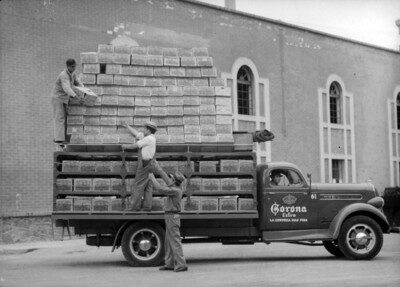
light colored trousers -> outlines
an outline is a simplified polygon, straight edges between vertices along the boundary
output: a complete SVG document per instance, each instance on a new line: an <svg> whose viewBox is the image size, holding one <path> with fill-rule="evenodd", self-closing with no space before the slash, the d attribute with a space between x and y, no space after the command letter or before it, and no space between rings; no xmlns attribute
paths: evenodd
<svg viewBox="0 0 400 287"><path fill-rule="evenodd" d="M146 165L141 159L141 149L139 152L138 165L136 173L135 178L134 184L132 188L132 210L138 210L142 207L144 209L151 210L152 204L153 187L149 178L149 174L152 173L159 175L166 183L168 185L172 184L172 181L164 171L155 159L150 160ZM142 196L143 198L143 205L142 202Z"/></svg>
<svg viewBox="0 0 400 287"><path fill-rule="evenodd" d="M166 213L165 216L166 231L165 238L165 261L164 266L171 268L181 268L186 267L186 261L183 254L182 244L181 240L180 231L180 215L176 213L177 214L170 214Z"/></svg>
<svg viewBox="0 0 400 287"><path fill-rule="evenodd" d="M67 105L60 100L56 98L52 98L53 113L54 127L54 141L65 141L66 124L67 106Z"/></svg>

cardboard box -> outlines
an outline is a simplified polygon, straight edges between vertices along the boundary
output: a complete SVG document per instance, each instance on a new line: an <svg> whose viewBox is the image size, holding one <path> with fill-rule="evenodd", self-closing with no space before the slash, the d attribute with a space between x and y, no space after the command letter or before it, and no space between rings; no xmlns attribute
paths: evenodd
<svg viewBox="0 0 400 287"><path fill-rule="evenodd" d="M239 164L238 160L220 160L220 171L223 172L239 172Z"/></svg>
<svg viewBox="0 0 400 287"><path fill-rule="evenodd" d="M254 210L256 209L256 205L254 201L254 199L248 198L239 198L238 201L238 210L244 210L242 211L249 210Z"/></svg>
<svg viewBox="0 0 400 287"><path fill-rule="evenodd" d="M73 181L73 180L69 178L67 179L56 179L56 187L57 191L63 192L67 191L66 192L72 191Z"/></svg>
<svg viewBox="0 0 400 287"><path fill-rule="evenodd" d="M201 200L200 210L203 211L209 211L207 212L214 211L218 211L218 198L212 197L202 197Z"/></svg>
<svg viewBox="0 0 400 287"><path fill-rule="evenodd" d="M64 160L62 163L62 172L80 172L81 170L81 162L79 161L74 161Z"/></svg>
<svg viewBox="0 0 400 287"><path fill-rule="evenodd" d="M253 191L254 187L254 183L253 179L239 179L239 190L242 191Z"/></svg>
<svg viewBox="0 0 400 287"><path fill-rule="evenodd" d="M191 198L190 196L190 200L189 204L186 197L182 199L181 204L181 210L187 212L195 212L200 211L200 204L201 198L192 196Z"/></svg>
<svg viewBox="0 0 400 287"><path fill-rule="evenodd" d="M73 200L73 211L86 212L90 212L92 209L92 198L86 197L75 197Z"/></svg>
<svg viewBox="0 0 400 287"><path fill-rule="evenodd" d="M71 198L65 199L56 199L56 204L55 211L66 211L70 212L73 211L73 199Z"/></svg>
<svg viewBox="0 0 400 287"><path fill-rule="evenodd" d="M96 197L92 199L92 211L95 212L106 212L110 211L111 208L110 207L111 200L110 198Z"/></svg>
<svg viewBox="0 0 400 287"><path fill-rule="evenodd" d="M110 211L122 211L123 209L122 203L122 199L118 198L111 198L110 203Z"/></svg>
<svg viewBox="0 0 400 287"><path fill-rule="evenodd" d="M122 179L118 178L111 178L110 181L111 187L111 191L114 192L119 192L123 190L123 184Z"/></svg>
<svg viewBox="0 0 400 287"><path fill-rule="evenodd" d="M190 178L187 188L188 191L193 192L199 192L201 191L202 183L202 178Z"/></svg>
<svg viewBox="0 0 400 287"><path fill-rule="evenodd" d="M227 198L219 198L219 210L222 211L237 211L237 197L231 197Z"/></svg>
<svg viewBox="0 0 400 287"><path fill-rule="evenodd" d="M108 178L94 178L93 181L93 190L96 191L110 191L110 187L111 187L110 183L110 179Z"/></svg>
<svg viewBox="0 0 400 287"><path fill-rule="evenodd" d="M91 191L92 189L92 179L90 178L75 178L74 181L74 191Z"/></svg>
<svg viewBox="0 0 400 287"><path fill-rule="evenodd" d="M216 161L200 161L199 164L199 172L216 172L217 170L217 164L220 162Z"/></svg>
<svg viewBox="0 0 400 287"><path fill-rule="evenodd" d="M81 161L81 172L95 172L96 170L96 162L94 161Z"/></svg>
<svg viewBox="0 0 400 287"><path fill-rule="evenodd" d="M239 171L242 172L254 172L255 170L254 166L254 162L251 160L239 160Z"/></svg>
<svg viewBox="0 0 400 287"><path fill-rule="evenodd" d="M88 106L92 106L95 105L95 104L98 99L98 95L96 95L93 91L86 87L79 87L75 86L74 85L73 90L79 97L84 99L84 105Z"/></svg>
<svg viewBox="0 0 400 287"><path fill-rule="evenodd" d="M95 172L101 173L105 173L112 172L111 165L109 161L95 161Z"/></svg>
<svg viewBox="0 0 400 287"><path fill-rule="evenodd" d="M211 191L218 191L221 189L220 186L220 179L218 178L202 178L202 191L208 192Z"/></svg>
<svg viewBox="0 0 400 287"><path fill-rule="evenodd" d="M224 191L237 191L238 189L238 178L221 178L221 190Z"/></svg>

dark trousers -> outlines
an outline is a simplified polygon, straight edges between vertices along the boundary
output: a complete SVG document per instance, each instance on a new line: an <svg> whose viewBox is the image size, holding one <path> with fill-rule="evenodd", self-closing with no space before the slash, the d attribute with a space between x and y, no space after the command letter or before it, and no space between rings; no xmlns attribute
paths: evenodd
<svg viewBox="0 0 400 287"><path fill-rule="evenodd" d="M180 217L179 213L171 214L166 213L165 216L166 231L165 238L165 266L171 268L181 268L186 267L186 261L183 254L182 244L181 240L180 231Z"/></svg>
<svg viewBox="0 0 400 287"><path fill-rule="evenodd" d="M154 158L148 161L142 161L140 155L138 161L138 166L133 187L132 194L132 210L138 210L141 208L145 209L150 210L152 206L152 200L153 188L151 183L149 179L149 174L152 173L159 175L166 183L168 185L172 184L171 180L158 163ZM143 203L141 202L143 197Z"/></svg>

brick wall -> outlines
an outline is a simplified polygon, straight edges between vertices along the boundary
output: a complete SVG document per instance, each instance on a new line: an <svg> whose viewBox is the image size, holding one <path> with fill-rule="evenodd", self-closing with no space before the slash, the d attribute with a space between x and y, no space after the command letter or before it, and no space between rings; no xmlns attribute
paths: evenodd
<svg viewBox="0 0 400 287"><path fill-rule="evenodd" d="M305 172L311 172L315 181L319 181L318 88L325 86L328 75L335 74L343 79L347 90L354 95L357 181L364 181L370 177L380 190L389 185L389 160L387 128L387 99L392 98L395 87L399 85L399 53L373 48L269 21L214 9L187 1L97 1L95 6L92 1L54 1L24 0L19 1L3 0L0 4L1 13L0 22L1 84L0 123L1 137L0 141L1 169L0 212L2 216L38 214L50 213L52 206L52 113L50 100L55 79L64 67L66 58L80 59L80 53L96 51L99 43L109 43L131 37L142 47L152 46L181 48L208 47L209 54L213 56L213 64L220 72L231 73L233 63L240 57L250 59L256 66L260 77L269 81L268 92L270 98L271 129L276 136L272 144L272 159L296 162ZM140 62L142 58L138 57L134 60Z"/></svg>

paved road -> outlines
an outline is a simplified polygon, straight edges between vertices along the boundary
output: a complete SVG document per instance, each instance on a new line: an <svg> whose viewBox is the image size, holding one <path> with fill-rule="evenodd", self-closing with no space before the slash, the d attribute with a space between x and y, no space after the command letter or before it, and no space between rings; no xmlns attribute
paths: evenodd
<svg viewBox="0 0 400 287"><path fill-rule="evenodd" d="M156 268L130 268L124 259L120 250L111 254L109 247L98 248L86 246L83 240L77 240L43 244L36 251L34 243L29 253L22 253L21 249L11 250L4 247L0 248L0 286L31 286L71 286L75 287L86 286L164 286L183 286L187 287L206 286L341 286L400 286L400 234L385 235L384 245L380 254L373 261L352 261L336 258L328 254L323 247L311 247L280 243L268 245L258 244L251 246L223 246L219 244L192 244L184 245L184 250L189 266L189 272L176 273L167 271L161 272Z"/></svg>

